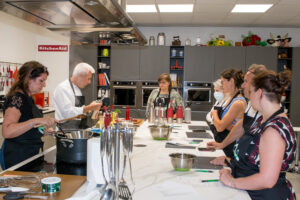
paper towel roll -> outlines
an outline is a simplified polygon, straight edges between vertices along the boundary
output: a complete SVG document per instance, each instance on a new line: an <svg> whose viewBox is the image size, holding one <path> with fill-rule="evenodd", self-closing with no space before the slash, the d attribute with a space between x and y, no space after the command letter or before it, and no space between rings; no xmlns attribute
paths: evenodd
<svg viewBox="0 0 300 200"><path fill-rule="evenodd" d="M100 150L100 139L99 137L95 137L88 140L87 147L87 181L90 182L98 184L104 184L105 182L105 180L102 174L102 168ZM104 170L107 181L108 179L108 174L107 167L106 156L104 156Z"/></svg>

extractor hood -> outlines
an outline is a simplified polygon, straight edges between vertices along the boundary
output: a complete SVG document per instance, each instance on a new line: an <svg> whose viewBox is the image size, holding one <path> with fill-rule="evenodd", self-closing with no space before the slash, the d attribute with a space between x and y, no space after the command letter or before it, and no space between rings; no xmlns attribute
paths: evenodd
<svg viewBox="0 0 300 200"><path fill-rule="evenodd" d="M71 39L74 40L79 38L81 39L93 37L93 43L95 43L95 37L100 32L110 32L112 37L112 42L129 43L137 43L141 45L145 45L146 41L143 35L135 26L133 21L122 8L116 0L0 0L0 6L3 11L28 21L45 27L52 31L56 31L65 34L67 33L71 35ZM76 37L72 38L73 35L79 35L82 37Z"/></svg>

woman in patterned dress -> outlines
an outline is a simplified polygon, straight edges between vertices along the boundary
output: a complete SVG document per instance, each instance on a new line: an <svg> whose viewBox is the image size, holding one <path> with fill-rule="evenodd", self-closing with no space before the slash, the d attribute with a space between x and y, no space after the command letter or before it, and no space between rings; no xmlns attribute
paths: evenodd
<svg viewBox="0 0 300 200"><path fill-rule="evenodd" d="M275 200L291 200L296 199L292 186L285 176L285 172L290 166L294 159L296 146L295 135L292 125L280 104L280 100L285 87L290 83L290 74L284 72L277 74L272 71L264 71L255 76L251 84L250 93L250 98L253 108L259 111L262 115L257 121L256 125L251 127L250 131L245 132L244 136L237 142L234 148L234 158L230 160L231 164L231 171L223 168L220 172L220 179L222 183L230 187L246 190L252 199Z"/></svg>

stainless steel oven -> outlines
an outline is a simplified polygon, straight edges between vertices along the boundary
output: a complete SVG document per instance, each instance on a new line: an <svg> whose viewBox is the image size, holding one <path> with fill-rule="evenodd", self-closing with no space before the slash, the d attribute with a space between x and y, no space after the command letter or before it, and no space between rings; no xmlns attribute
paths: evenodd
<svg viewBox="0 0 300 200"><path fill-rule="evenodd" d="M139 106L138 99L140 99L139 95L138 94L138 85L136 81L116 81L112 83L111 99L111 103L110 104L115 106L117 108L126 108L126 106L129 106L131 108L136 108Z"/></svg>
<svg viewBox="0 0 300 200"><path fill-rule="evenodd" d="M152 81L148 81L146 82L142 82L141 90L142 100L141 104L143 109L145 109L147 106L147 102L150 95L153 90L159 87L158 82L156 81L150 82Z"/></svg>
<svg viewBox="0 0 300 200"><path fill-rule="evenodd" d="M188 102L192 102L191 107L192 111L209 111L213 105L213 100L212 85L211 83L195 82L184 82L184 99L185 103Z"/></svg>

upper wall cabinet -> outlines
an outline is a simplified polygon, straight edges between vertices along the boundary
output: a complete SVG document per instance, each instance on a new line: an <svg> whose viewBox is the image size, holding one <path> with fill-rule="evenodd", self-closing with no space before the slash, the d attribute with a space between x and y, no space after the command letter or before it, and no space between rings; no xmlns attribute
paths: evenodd
<svg viewBox="0 0 300 200"><path fill-rule="evenodd" d="M252 64L262 64L266 66L269 70L272 70L277 71L277 48L273 47L247 47L246 50L246 69Z"/></svg>
<svg viewBox="0 0 300 200"><path fill-rule="evenodd" d="M293 71L292 75L291 94L291 99L290 112L290 116L292 123L294 127L300 127L300 108L299 104L300 100L300 93L296 91L299 91L300 90L296 88L300 85L300 78L299 80L300 74L300 47L294 47L293 50L293 62L292 66L293 66L292 72Z"/></svg>
<svg viewBox="0 0 300 200"><path fill-rule="evenodd" d="M163 73L169 73L169 47L167 46L154 46L149 47L145 46L146 47L140 47L140 80L143 80L156 81L160 74Z"/></svg>
<svg viewBox="0 0 300 200"><path fill-rule="evenodd" d="M111 80L114 81L122 81L135 80L139 80L140 71L139 64L139 47L137 46L112 46L111 49Z"/></svg>
<svg viewBox="0 0 300 200"><path fill-rule="evenodd" d="M244 71L245 71L245 48L239 47L216 47L215 50L215 63L214 80L220 78L220 75L225 69L230 68L240 69Z"/></svg>
<svg viewBox="0 0 300 200"><path fill-rule="evenodd" d="M187 46L185 47L184 58L184 81L189 81L208 82L212 82L214 78L214 63L215 59L214 57L215 51L215 47L205 47L191 46Z"/></svg>

